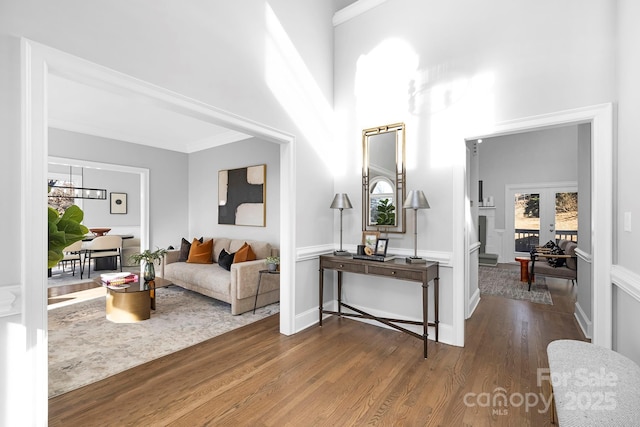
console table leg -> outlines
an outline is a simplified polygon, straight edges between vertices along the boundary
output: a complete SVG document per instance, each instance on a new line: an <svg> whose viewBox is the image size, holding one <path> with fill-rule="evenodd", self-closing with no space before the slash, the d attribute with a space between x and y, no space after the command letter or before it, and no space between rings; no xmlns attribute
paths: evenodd
<svg viewBox="0 0 640 427"><path fill-rule="evenodd" d="M323 316L323 275L324 271L321 267L319 270L319 326L322 326Z"/></svg>
<svg viewBox="0 0 640 427"><path fill-rule="evenodd" d="M428 283L422 283L423 297L423 332L424 354L424 358L427 359L427 352L428 330Z"/></svg>
<svg viewBox="0 0 640 427"><path fill-rule="evenodd" d="M439 343L439 277L434 278L434 310L435 322L434 320L435 326L435 341Z"/></svg>
<svg viewBox="0 0 640 427"><path fill-rule="evenodd" d="M338 310L339 316L342 316L342 272L338 270Z"/></svg>

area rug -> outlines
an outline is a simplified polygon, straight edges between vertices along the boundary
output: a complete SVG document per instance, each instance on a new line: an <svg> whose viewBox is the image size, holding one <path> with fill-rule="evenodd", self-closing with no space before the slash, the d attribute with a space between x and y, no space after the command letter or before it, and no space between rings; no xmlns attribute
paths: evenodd
<svg viewBox="0 0 640 427"><path fill-rule="evenodd" d="M252 311L236 316L231 315L230 305L176 286L156 290L156 311L152 311L151 319L136 323L126 324L113 323L105 319L105 296L49 310L49 398L105 378L160 357L201 342L279 312L279 303L257 309L254 315Z"/></svg>
<svg viewBox="0 0 640 427"><path fill-rule="evenodd" d="M528 291L528 283L520 281L520 272L513 270L497 268L479 266L478 283L481 294L499 296L512 299L529 301L541 304L553 305L552 299L545 281L545 277L537 276L535 282L532 284L531 291Z"/></svg>

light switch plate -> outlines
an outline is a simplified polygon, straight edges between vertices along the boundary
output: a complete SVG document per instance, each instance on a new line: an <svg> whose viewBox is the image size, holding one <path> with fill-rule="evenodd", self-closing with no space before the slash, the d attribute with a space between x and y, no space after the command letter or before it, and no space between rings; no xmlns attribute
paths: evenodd
<svg viewBox="0 0 640 427"><path fill-rule="evenodd" d="M626 232L630 232L632 231L631 226L631 221L632 215L631 217L631 212L625 212L624 215L624 225L623 225L625 233Z"/></svg>

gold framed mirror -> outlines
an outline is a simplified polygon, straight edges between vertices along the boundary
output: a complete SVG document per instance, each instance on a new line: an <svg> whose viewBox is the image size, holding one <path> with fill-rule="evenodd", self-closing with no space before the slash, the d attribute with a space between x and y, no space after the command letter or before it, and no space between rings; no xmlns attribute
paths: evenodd
<svg viewBox="0 0 640 427"><path fill-rule="evenodd" d="M370 231L375 230L384 233L405 233L405 211L402 207L406 194L405 145L405 123L398 123L363 130L362 136L363 150L363 167L362 171L363 231Z"/></svg>

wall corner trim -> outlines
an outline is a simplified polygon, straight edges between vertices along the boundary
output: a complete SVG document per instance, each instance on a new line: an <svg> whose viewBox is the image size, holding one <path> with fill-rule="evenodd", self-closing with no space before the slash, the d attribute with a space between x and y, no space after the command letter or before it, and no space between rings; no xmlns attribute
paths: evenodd
<svg viewBox="0 0 640 427"><path fill-rule="evenodd" d="M4 317L13 315L21 313L20 305L21 297L21 285L11 285L9 286L4 286L0 287L0 317Z"/></svg>
<svg viewBox="0 0 640 427"><path fill-rule="evenodd" d="M640 275L626 268L619 265L613 265L611 269L611 279L613 284L631 296L638 301L640 301Z"/></svg>
<svg viewBox="0 0 640 427"><path fill-rule="evenodd" d="M578 302L575 302L575 309L574 316L582 331L586 338L591 339L592 337L592 323Z"/></svg>

